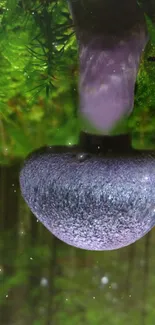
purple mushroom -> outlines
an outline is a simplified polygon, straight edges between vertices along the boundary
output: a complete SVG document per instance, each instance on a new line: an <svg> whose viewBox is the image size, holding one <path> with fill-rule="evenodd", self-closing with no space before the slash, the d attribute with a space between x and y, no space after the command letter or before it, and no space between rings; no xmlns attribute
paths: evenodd
<svg viewBox="0 0 155 325"><path fill-rule="evenodd" d="M80 101L80 115L83 121L83 130L80 135L79 145L71 147L48 147L42 148L31 154L26 160L20 174L20 184L23 197L36 217L59 239L73 246L89 250L113 250L129 245L144 236L155 224L155 152L143 152L132 149L130 136L126 134L116 134L115 130L119 121L129 115L133 106L135 82L141 54L148 39L145 23L144 15L141 10L136 4L136 0L104 0L100 1L94 0L70 0L70 6L75 25L76 33L79 45L80 69L79 91Z"/></svg>

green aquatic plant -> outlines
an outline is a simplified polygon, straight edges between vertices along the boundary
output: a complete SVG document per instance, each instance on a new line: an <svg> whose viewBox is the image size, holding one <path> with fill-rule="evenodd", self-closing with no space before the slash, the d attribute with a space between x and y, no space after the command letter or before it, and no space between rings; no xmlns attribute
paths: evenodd
<svg viewBox="0 0 155 325"><path fill-rule="evenodd" d="M0 83L0 91L1 105L0 110L2 142L1 140L0 151L1 161L9 162L14 157L23 157L30 151L41 144L66 141L76 141L76 135L73 135L73 130L77 129L76 117L77 95L77 59L76 61L77 54L76 43L72 27L71 19L68 10L63 1L43 1L36 1L32 3L31 1L19 1L13 4L8 1L2 19L2 27L0 35L1 60L0 67L1 74Z"/></svg>
<svg viewBox="0 0 155 325"><path fill-rule="evenodd" d="M12 1L0 1L1 6L0 17L1 22L0 41L0 98L1 102L0 109L1 130L0 153L0 162L8 162L16 157L24 157L29 152L40 145L51 144L78 143L79 126L80 122L77 117L78 97L77 85L79 72L77 56L77 43L72 20L67 7L67 2L61 0L57 1L47 1L36 0L32 2L28 0ZM142 136L144 129L151 132L155 120L148 117L153 115L155 98L154 85L154 69L155 65L153 61L148 61L148 58L154 56L154 41L155 29L152 17L147 8L146 13L146 20L151 38L149 52L147 46L143 59L142 57L139 73L137 79L137 91L135 95L135 102L134 111L129 122L129 127L137 139L136 146L140 145L139 139L143 142L143 146L154 146L153 136L146 137ZM141 112L147 111L141 119ZM140 122L145 119L145 124Z"/></svg>

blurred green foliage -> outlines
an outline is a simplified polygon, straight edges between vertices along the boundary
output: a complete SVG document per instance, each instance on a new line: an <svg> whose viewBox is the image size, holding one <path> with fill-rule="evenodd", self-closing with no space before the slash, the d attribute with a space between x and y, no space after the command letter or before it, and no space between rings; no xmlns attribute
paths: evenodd
<svg viewBox="0 0 155 325"><path fill-rule="evenodd" d="M77 44L71 18L68 9L66 1L36 0L32 1L28 0L2 0L0 3L0 22L1 26L0 33L0 163L6 164L11 162L14 158L23 158L31 151L43 145L64 144L74 144L78 142L78 138L80 127L80 123L77 117L78 97L78 92L77 88L78 80L78 63ZM129 121L129 128L133 135L133 145L139 148L155 148L155 138L154 134L155 116L155 62L147 61L150 55L155 57L155 29L151 20L147 17L147 21L150 34L150 41L143 56L137 80L137 92L135 98L135 106L134 111Z"/></svg>
<svg viewBox="0 0 155 325"><path fill-rule="evenodd" d="M24 235L18 234L18 247L13 251L8 250L3 244L1 250L7 253L1 266L2 270L0 277L1 282L0 301L0 308L2 304L4 314L5 312L4 306L6 306L13 324L49 325L53 324L73 324L80 325L84 323L90 325L98 325L106 323L110 325L131 324L131 321L134 325L145 324L153 325L154 315L154 288L155 284L154 271L155 262L154 255L154 237L153 232L150 238L149 248L146 256L146 250L147 236L136 243L119 251L117 250L109 252L94 252L76 249L59 241L50 234L40 223L36 224L36 229L40 229L35 237L35 246L30 243L34 234L30 226L33 219L27 212L22 219L24 228L24 223L29 221L29 229L25 229ZM148 263L149 270L146 275L146 263ZM104 276L107 282L102 282ZM11 231L7 234L11 236ZM144 289L147 284L147 290Z"/></svg>
<svg viewBox="0 0 155 325"><path fill-rule="evenodd" d="M64 1L26 1L3 1L1 4L0 21L1 19L0 44L0 70L1 74L0 81L0 132L1 136L0 147L0 163L6 163L15 158L22 158L32 150L45 144L76 143L79 129L76 116L77 102L77 79L78 75L77 58L77 46L67 5Z"/></svg>

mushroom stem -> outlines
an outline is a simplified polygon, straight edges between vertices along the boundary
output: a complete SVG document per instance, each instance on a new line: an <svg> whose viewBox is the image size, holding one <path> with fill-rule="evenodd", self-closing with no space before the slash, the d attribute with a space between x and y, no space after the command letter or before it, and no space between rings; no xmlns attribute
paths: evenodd
<svg viewBox="0 0 155 325"><path fill-rule="evenodd" d="M126 132L126 120L132 111L134 104L134 91L141 55L148 41L148 34L143 11L137 4L136 0L79 0L70 0L69 4L75 26L79 49L79 67L80 71L79 78L79 91L80 103L79 116L82 122L82 127L83 131L94 134L99 134L106 135L117 134Z"/></svg>
<svg viewBox="0 0 155 325"><path fill-rule="evenodd" d="M131 138L129 134L113 135L96 135L81 131L80 135L79 144L81 151L93 154L101 154L99 153L105 154L110 153L114 155L114 154L118 154L119 155L123 153L124 154L133 154L134 150L132 147L132 143Z"/></svg>

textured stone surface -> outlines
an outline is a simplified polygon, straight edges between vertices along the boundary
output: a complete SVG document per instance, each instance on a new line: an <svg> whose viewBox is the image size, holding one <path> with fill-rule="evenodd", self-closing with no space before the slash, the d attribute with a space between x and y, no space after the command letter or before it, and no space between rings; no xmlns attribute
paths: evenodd
<svg viewBox="0 0 155 325"><path fill-rule="evenodd" d="M81 248L89 250L108 250L117 249L132 243L144 236L155 224L155 154L141 154L131 157L97 157L94 155L66 153L55 153L46 151L41 154L34 154L26 161L20 174L20 182L22 194L32 211L43 224L57 237L68 244Z"/></svg>

